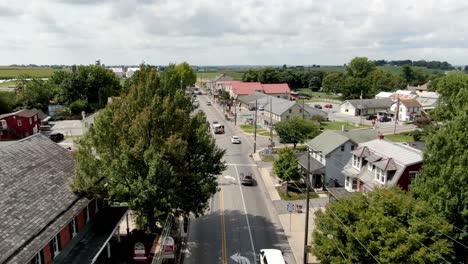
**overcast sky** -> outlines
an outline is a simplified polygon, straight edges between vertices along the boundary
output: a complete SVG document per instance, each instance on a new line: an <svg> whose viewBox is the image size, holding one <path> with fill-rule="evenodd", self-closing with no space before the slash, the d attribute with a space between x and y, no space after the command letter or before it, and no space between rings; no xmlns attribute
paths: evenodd
<svg viewBox="0 0 468 264"><path fill-rule="evenodd" d="M100 58L105 65L122 64L138 64L144 60L148 63L162 65L172 62L186 61L195 65L309 65L313 64L340 65L357 56L366 56L372 59L408 59L445 60L455 65L468 65L468 1L458 0L239 0L42 0L0 0L0 65L17 64L89 64Z"/></svg>

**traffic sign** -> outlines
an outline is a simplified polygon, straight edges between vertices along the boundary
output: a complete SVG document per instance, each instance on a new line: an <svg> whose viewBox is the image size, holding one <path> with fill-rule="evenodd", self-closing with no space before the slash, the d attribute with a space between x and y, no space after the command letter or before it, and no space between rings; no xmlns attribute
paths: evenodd
<svg viewBox="0 0 468 264"><path fill-rule="evenodd" d="M293 212L295 207L293 203L288 203L287 205L287 209L289 213L292 213Z"/></svg>

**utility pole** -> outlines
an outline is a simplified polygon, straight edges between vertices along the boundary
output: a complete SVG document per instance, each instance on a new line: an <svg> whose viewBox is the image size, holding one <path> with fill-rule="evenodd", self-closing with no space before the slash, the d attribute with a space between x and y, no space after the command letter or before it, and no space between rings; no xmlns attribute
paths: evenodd
<svg viewBox="0 0 468 264"><path fill-rule="evenodd" d="M237 113L237 95L234 101L234 111L235 109L234 113L235 111L234 116L234 124L236 127Z"/></svg>
<svg viewBox="0 0 468 264"><path fill-rule="evenodd" d="M257 122L257 112L258 102L256 99L255 103L255 107L254 122L254 140L253 153L256 153L256 136L257 128L256 130Z"/></svg>
<svg viewBox="0 0 468 264"><path fill-rule="evenodd" d="M272 133L273 129L272 116L272 98L273 97L269 96L270 102L270 142L272 149L273 147L273 131Z"/></svg>
<svg viewBox="0 0 468 264"><path fill-rule="evenodd" d="M307 156L308 154L307 160L308 164L307 165L306 186L306 211L305 228L304 249L304 257L303 255L304 264L307 264L308 250L308 231L309 213L310 191L309 193L310 185L310 149L308 146L307 151Z"/></svg>
<svg viewBox="0 0 468 264"><path fill-rule="evenodd" d="M399 120L399 115L400 101L399 94L397 94L397 100L396 113L395 117L394 130L394 134L396 134L397 122L398 118Z"/></svg>
<svg viewBox="0 0 468 264"><path fill-rule="evenodd" d="M360 99L361 99L360 119L360 126L362 126L363 112L363 102L362 104L363 100L363 93L361 89Z"/></svg>

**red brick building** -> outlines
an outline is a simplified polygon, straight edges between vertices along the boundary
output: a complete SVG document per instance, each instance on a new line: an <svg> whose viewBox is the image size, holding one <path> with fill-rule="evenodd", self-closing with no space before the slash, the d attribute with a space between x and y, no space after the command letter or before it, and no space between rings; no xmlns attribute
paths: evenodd
<svg viewBox="0 0 468 264"><path fill-rule="evenodd" d="M37 110L30 110L24 109L16 112L4 114L0 115L0 140L11 140L20 139L38 133L41 125L40 112Z"/></svg>
<svg viewBox="0 0 468 264"><path fill-rule="evenodd" d="M101 252L110 252L110 238L117 233L118 227L127 215L128 207L110 207L72 192L70 186L73 180L76 161L69 152L43 135L39 133L1 148L0 155L0 263L6 264L21 263L41 264L58 263L99 263L98 259L111 256Z"/></svg>

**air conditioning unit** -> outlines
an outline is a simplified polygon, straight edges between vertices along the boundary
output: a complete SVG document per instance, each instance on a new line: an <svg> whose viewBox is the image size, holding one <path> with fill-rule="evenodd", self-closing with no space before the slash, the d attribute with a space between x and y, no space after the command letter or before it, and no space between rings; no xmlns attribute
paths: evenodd
<svg viewBox="0 0 468 264"><path fill-rule="evenodd" d="M0 130L7 130L8 126L6 120L0 120Z"/></svg>

